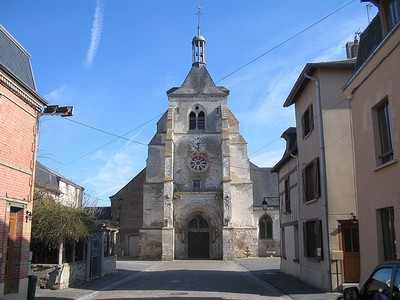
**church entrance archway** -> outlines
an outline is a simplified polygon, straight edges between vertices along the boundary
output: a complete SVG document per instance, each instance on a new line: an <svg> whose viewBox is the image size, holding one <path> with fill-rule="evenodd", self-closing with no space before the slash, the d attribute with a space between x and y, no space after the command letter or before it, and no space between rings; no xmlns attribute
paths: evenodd
<svg viewBox="0 0 400 300"><path fill-rule="evenodd" d="M188 225L187 231L188 235L188 259L210 259L210 231L208 223L202 216L198 215L191 220Z"/></svg>

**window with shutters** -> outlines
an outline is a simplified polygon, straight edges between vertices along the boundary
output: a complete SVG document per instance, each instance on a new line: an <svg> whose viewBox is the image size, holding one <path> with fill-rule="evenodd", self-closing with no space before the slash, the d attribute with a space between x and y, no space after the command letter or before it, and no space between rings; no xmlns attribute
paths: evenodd
<svg viewBox="0 0 400 300"><path fill-rule="evenodd" d="M392 260L397 260L396 234L395 230L395 226L394 207L382 209L380 211L381 216L383 246L385 261Z"/></svg>
<svg viewBox="0 0 400 300"><path fill-rule="evenodd" d="M389 103L387 98L386 98L373 109L374 138L375 144L377 165L381 165L393 160L394 156L393 145L391 130L390 110Z"/></svg>
<svg viewBox="0 0 400 300"><path fill-rule="evenodd" d="M304 139L305 139L310 135L314 128L314 121L313 110L313 106L314 105L310 104L304 113L301 119L302 124L303 138Z"/></svg>
<svg viewBox="0 0 400 300"><path fill-rule="evenodd" d="M285 187L284 193L285 209L285 213L290 213L291 211L291 206L290 189L290 177L288 177L284 182L284 189Z"/></svg>
<svg viewBox="0 0 400 300"><path fill-rule="evenodd" d="M386 19L387 24L388 28L389 31L393 29L399 21L400 19L400 0L389 0L383 2Z"/></svg>
<svg viewBox="0 0 400 300"><path fill-rule="evenodd" d="M321 220L314 220L312 221L308 221L303 223L304 247L304 256L308 258L320 260L324 259L323 258L323 254L322 231L322 224Z"/></svg>
<svg viewBox="0 0 400 300"><path fill-rule="evenodd" d="M321 193L320 188L320 173L319 160L320 159L316 158L308 164L303 170L302 172L303 192L303 200L304 202L308 202L319 198Z"/></svg>

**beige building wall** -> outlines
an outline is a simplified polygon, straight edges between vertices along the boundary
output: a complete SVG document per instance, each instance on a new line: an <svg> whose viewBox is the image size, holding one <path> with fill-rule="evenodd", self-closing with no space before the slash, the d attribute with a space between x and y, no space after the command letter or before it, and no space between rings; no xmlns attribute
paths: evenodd
<svg viewBox="0 0 400 300"><path fill-rule="evenodd" d="M289 268L288 264L282 263L282 265L295 274L300 273L300 279L324 290L340 290L343 281L342 274L342 261L338 261L336 270L336 261L331 259L331 250L341 250L340 236L340 221L349 221L352 217L351 213L356 214L356 199L353 157L353 145L351 137L351 120L348 102L342 92L342 87L351 76L353 71L352 64L340 66L333 63L308 64L305 69L308 74L318 80L320 84L320 95L322 106L323 134L325 146L327 200L324 196L323 189L324 176L322 166L320 137L319 136L321 128L318 123L317 96L316 84L314 80L302 78L303 74L301 74L297 83L298 91L290 96L295 106L298 152L298 168L300 183L296 186L299 190L298 227L289 229L285 238L286 242L293 242L296 230L299 237L299 260L300 268L298 272L293 266ZM305 167L317 158L319 158L321 194L319 198L306 202L303 198L303 184L302 173ZM323 248L317 251L322 251L322 259L307 258L305 254L305 243L303 229L306 222L321 221L322 238ZM311 103L313 107L314 128L308 136L303 137L302 126L302 117ZM283 216L282 222L287 218L289 223L289 216ZM297 217L293 216L293 221Z"/></svg>
<svg viewBox="0 0 400 300"><path fill-rule="evenodd" d="M281 255L281 271L297 278L301 278L299 259L299 236L301 233L301 229L299 232L299 205L301 200L299 192L300 192L298 185L300 182L298 168L298 157L294 156L279 169L278 176L279 191L281 202L280 218L282 230ZM289 178L290 194L290 211L288 211L284 205L285 189L285 180Z"/></svg>
<svg viewBox="0 0 400 300"><path fill-rule="evenodd" d="M381 209L392 207L394 211L396 241L400 241L400 188L399 184L400 172L400 167L398 163L400 147L399 135L400 122L399 118L400 108L399 98L400 94L400 50L399 46L400 36L400 31L398 27L379 47L355 75L346 87L345 92L347 97L351 98L351 109L353 121L353 133L355 148L355 160L356 166L360 232L361 260L361 279L359 283L363 283L374 268L385 260L384 253L381 220ZM393 147L393 160L381 165L378 161L379 141L375 111L376 106L387 98L389 105Z"/></svg>

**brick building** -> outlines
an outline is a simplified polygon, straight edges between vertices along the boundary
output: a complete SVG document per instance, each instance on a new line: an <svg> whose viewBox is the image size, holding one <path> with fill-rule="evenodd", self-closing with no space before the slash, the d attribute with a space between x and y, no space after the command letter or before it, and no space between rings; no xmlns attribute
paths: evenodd
<svg viewBox="0 0 400 300"><path fill-rule="evenodd" d="M42 107L47 102L37 93L30 61L30 56L16 40L0 25L0 160L0 299L27 299L28 273L30 264L29 259L29 250L31 231L31 219L35 163L37 143L38 119Z"/></svg>
<svg viewBox="0 0 400 300"><path fill-rule="evenodd" d="M119 228L119 254L146 258L167 260L178 259L231 259L237 257L265 255L275 253L279 248L279 206L275 206L275 210L264 211L261 206L265 198L277 198L277 183L276 174L272 174L268 168L260 168L250 162L247 155L247 144L239 130L239 122L227 106L229 90L221 86L216 86L206 68L205 38L199 34L192 39L192 66L182 86L171 88L167 93L169 104L168 110L157 123L157 131L148 146L148 156L146 168L116 194L111 197L112 212L113 220Z"/></svg>

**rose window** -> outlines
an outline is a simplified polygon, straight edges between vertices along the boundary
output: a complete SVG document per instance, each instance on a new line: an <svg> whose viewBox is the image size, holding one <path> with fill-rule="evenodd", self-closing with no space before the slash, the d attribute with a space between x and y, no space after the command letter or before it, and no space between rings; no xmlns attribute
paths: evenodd
<svg viewBox="0 0 400 300"><path fill-rule="evenodd" d="M196 172L201 172L205 170L208 166L208 164L207 160L204 156L200 155L194 155L190 160L189 165L192 170Z"/></svg>

